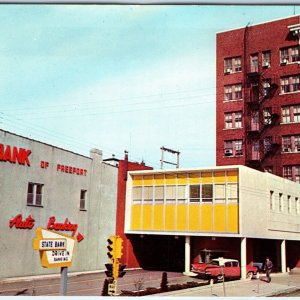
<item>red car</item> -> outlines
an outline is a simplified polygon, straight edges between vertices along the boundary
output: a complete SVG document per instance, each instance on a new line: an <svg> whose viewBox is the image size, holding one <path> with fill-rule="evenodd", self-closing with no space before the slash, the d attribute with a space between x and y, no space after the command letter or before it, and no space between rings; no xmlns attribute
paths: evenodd
<svg viewBox="0 0 300 300"><path fill-rule="evenodd" d="M200 277L204 279L212 280L213 282L220 281L224 279L239 279L241 276L241 269L238 260L232 259L228 259L220 257L212 260L209 264L203 263L198 263L192 264L192 272L195 273ZM257 267L247 266L247 278L251 279L255 275L257 274Z"/></svg>

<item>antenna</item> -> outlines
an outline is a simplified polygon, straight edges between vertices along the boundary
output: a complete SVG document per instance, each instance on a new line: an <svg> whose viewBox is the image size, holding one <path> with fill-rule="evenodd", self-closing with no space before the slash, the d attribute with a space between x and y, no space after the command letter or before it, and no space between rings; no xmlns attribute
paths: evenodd
<svg viewBox="0 0 300 300"><path fill-rule="evenodd" d="M161 165L161 169L163 169L163 167L164 163L174 165L177 167L175 168L179 168L179 156L180 152L178 151L173 150L165 147L163 146L159 149L161 149L161 161L160 159ZM164 152L168 152L172 154L176 154L177 158L176 163L171 162L164 160Z"/></svg>

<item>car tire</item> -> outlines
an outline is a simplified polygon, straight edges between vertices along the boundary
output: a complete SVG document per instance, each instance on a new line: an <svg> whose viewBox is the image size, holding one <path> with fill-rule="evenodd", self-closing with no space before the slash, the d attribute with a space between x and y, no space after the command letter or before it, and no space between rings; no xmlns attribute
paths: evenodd
<svg viewBox="0 0 300 300"><path fill-rule="evenodd" d="M254 274L252 273L254 272L248 272L246 276L246 278L251 280L252 279Z"/></svg>
<svg viewBox="0 0 300 300"><path fill-rule="evenodd" d="M217 276L217 280L219 281L223 281L224 277L224 276L220 274L220 275Z"/></svg>

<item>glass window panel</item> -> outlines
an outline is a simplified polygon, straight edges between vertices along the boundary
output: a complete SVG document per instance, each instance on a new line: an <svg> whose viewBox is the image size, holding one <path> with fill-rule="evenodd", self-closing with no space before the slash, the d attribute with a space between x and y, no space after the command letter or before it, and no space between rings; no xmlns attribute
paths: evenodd
<svg viewBox="0 0 300 300"><path fill-rule="evenodd" d="M164 186L156 186L155 189L155 201L163 200L164 198Z"/></svg>
<svg viewBox="0 0 300 300"><path fill-rule="evenodd" d="M212 202L213 196L213 185L209 184L205 184L203 185L202 186L202 202Z"/></svg>
<svg viewBox="0 0 300 300"><path fill-rule="evenodd" d="M181 186L177 186L177 194L178 192L177 197L179 199L186 199L186 186L184 185L179 185Z"/></svg>
<svg viewBox="0 0 300 300"><path fill-rule="evenodd" d="M153 187L151 186L144 186L144 200L148 201L152 201L153 197Z"/></svg>
<svg viewBox="0 0 300 300"><path fill-rule="evenodd" d="M238 185L236 184L228 184L227 187L228 202L237 202L238 198Z"/></svg>
<svg viewBox="0 0 300 300"><path fill-rule="evenodd" d="M225 190L226 190L225 188L225 184L217 184L213 187L215 187L215 199L225 199L226 195Z"/></svg>
<svg viewBox="0 0 300 300"><path fill-rule="evenodd" d="M133 187L132 195L132 199L135 201L136 200L141 200L142 198L142 187Z"/></svg>
<svg viewBox="0 0 300 300"><path fill-rule="evenodd" d="M190 202L200 202L200 185L190 185L189 190L189 194Z"/></svg>
<svg viewBox="0 0 300 300"><path fill-rule="evenodd" d="M172 186L166 186L166 199L168 200L172 199L170 200L175 200L176 196L176 192L175 185L170 185Z"/></svg>

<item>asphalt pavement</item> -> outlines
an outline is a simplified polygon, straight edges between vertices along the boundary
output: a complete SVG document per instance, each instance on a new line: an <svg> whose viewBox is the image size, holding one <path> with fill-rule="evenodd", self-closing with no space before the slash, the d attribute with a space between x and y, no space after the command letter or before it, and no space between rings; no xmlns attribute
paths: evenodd
<svg viewBox="0 0 300 300"><path fill-rule="evenodd" d="M259 278L250 280L248 279L242 280L228 281L189 289L169 292L161 294L152 295L152 297L156 296L160 297L165 296L190 297L194 296L201 297L269 297L280 296L285 297L287 294L300 291L300 272L291 272L287 273L280 273L272 274L272 279L270 283L266 282L264 274L260 274Z"/></svg>

